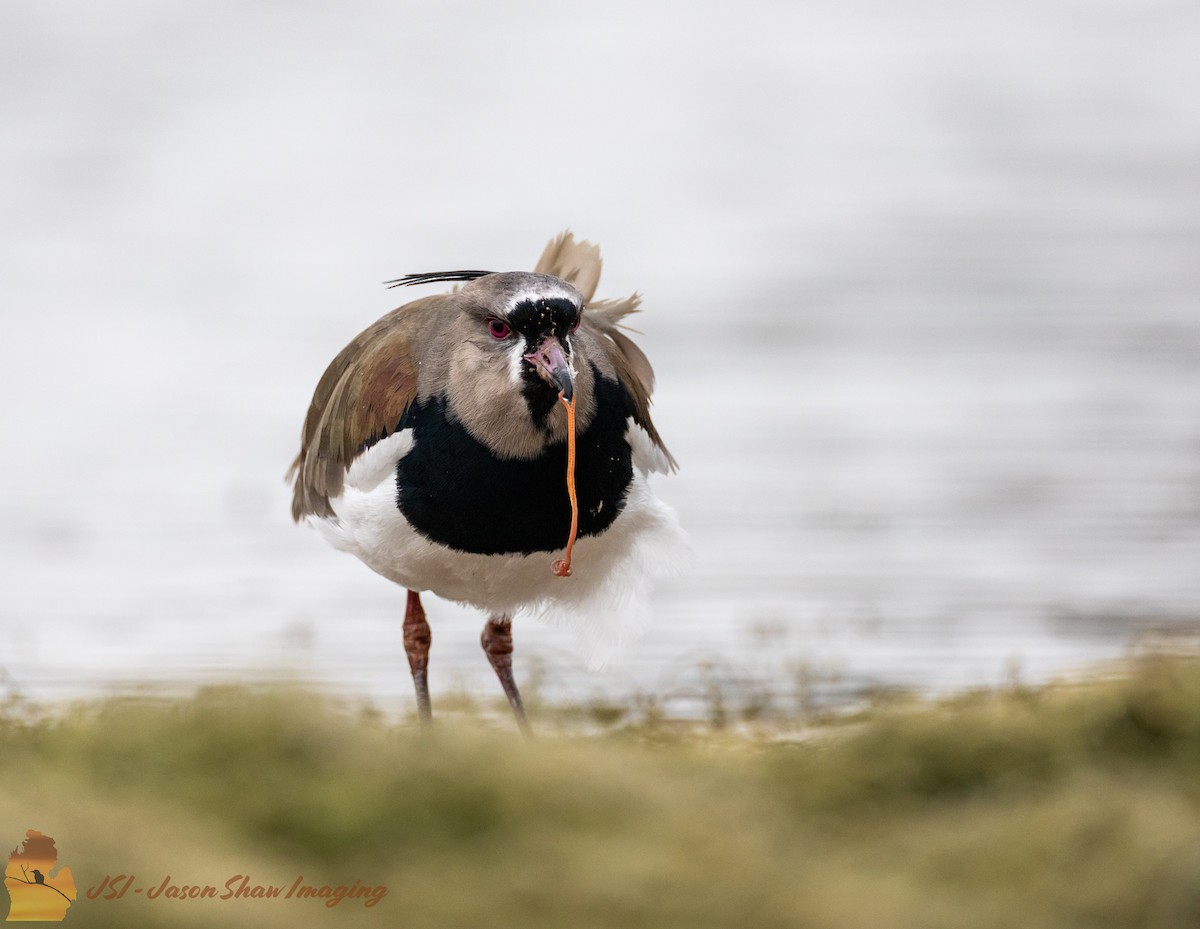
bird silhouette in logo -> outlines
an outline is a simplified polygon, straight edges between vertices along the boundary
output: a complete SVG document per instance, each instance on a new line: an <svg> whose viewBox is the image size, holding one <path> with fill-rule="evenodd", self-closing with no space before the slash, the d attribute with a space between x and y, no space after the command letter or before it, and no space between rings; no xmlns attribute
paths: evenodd
<svg viewBox="0 0 1200 929"><path fill-rule="evenodd" d="M8 922L44 921L61 921L76 898L77 892L71 870L60 863L54 838L31 828L26 833L24 841L9 854L3 877L3 886L9 898Z"/></svg>

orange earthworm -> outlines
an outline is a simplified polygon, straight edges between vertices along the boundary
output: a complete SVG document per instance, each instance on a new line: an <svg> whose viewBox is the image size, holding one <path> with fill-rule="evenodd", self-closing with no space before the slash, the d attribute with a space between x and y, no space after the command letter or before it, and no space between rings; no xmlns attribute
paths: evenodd
<svg viewBox="0 0 1200 929"><path fill-rule="evenodd" d="M571 562L573 546L576 540L578 528L578 503L575 480L576 450L576 409L574 396L569 402L560 391L558 399L567 411L567 489L572 514L570 531L563 559L553 561L552 570L555 575L561 577L569 577L571 573Z"/></svg>

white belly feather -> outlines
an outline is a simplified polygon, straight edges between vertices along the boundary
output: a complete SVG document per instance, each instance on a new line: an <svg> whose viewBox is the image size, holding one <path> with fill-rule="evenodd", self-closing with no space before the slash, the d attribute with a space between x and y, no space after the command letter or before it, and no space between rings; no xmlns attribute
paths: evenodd
<svg viewBox="0 0 1200 929"><path fill-rule="evenodd" d="M547 621L572 627L581 637L593 665L603 664L616 646L641 631L647 618L649 592L655 578L682 573L690 558L690 549L673 511L654 496L647 483L646 472L659 469L660 462L644 453L649 444L640 428L631 422L629 428L635 468L622 512L601 535L581 537L574 547L571 577L561 579L552 573L551 564L561 553L482 555L455 550L425 538L410 525L397 505L394 476L397 463L414 447L410 429L395 434L366 450L349 468L343 494L330 500L336 519L310 519L333 546L355 555L377 573L409 589L472 605L492 615L527 613Z"/></svg>

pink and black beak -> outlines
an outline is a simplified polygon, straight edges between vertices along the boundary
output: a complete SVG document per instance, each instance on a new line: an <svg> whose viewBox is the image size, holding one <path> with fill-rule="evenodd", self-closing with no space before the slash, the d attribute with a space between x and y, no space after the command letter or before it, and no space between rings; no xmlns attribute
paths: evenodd
<svg viewBox="0 0 1200 929"><path fill-rule="evenodd" d="M565 400L570 401L573 397L573 375L565 356L560 342L555 336L547 336L536 350L523 356L546 382L559 391Z"/></svg>

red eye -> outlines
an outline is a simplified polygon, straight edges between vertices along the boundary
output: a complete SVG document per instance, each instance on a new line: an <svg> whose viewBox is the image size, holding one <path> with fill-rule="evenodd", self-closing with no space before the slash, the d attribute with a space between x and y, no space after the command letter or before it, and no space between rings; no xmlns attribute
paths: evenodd
<svg viewBox="0 0 1200 929"><path fill-rule="evenodd" d="M511 334L511 328L504 322L496 318L488 318L488 330L491 337L497 340L503 340L508 338Z"/></svg>
<svg viewBox="0 0 1200 929"><path fill-rule="evenodd" d="M570 330L572 332L578 329L581 324L582 320L582 312L577 316L572 324L571 323Z"/></svg>

